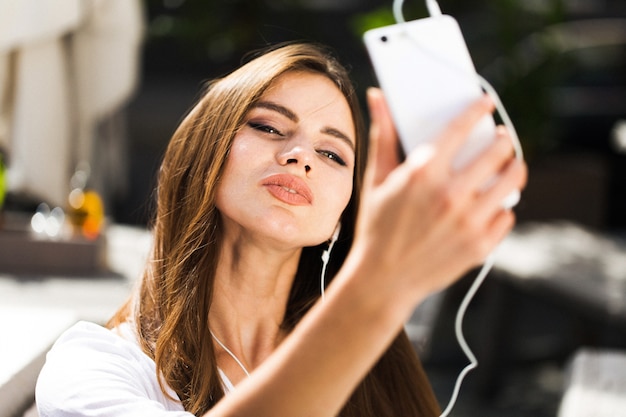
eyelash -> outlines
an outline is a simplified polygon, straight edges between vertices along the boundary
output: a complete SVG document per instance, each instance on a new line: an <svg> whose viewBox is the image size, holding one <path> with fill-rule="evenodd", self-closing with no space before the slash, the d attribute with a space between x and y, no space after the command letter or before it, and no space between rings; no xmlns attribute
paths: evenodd
<svg viewBox="0 0 626 417"><path fill-rule="evenodd" d="M319 150L318 153L326 157L330 160L335 162L342 166L347 166L347 165L344 160L335 153L331 151L323 150Z"/></svg>
<svg viewBox="0 0 626 417"><path fill-rule="evenodd" d="M272 126L261 123L252 122L248 122L248 125L252 128L259 131L270 134L274 134L280 136L284 136L280 131L273 127Z"/></svg>
<svg viewBox="0 0 626 417"><path fill-rule="evenodd" d="M280 137L285 137L280 131L273 127L269 125L261 123L252 122L248 122L248 125L253 129L269 134L276 135ZM334 152L327 150L318 150L317 153L336 163L342 166L347 166L346 162L338 155Z"/></svg>

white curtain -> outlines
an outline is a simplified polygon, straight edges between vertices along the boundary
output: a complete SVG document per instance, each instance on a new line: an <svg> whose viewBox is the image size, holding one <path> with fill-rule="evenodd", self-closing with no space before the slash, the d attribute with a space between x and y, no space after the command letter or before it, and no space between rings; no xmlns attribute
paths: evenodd
<svg viewBox="0 0 626 417"><path fill-rule="evenodd" d="M0 145L8 152L9 166L9 189L55 205L64 206L69 190L71 177L77 165L81 164L100 168L91 172L95 183L106 183L106 170L117 173L125 168L118 163L124 160L122 155L112 155L108 163L95 155L111 155L106 152L94 152L102 146L124 149L119 143L124 137L99 138L96 133L99 125L116 116L131 97L138 84L139 56L143 30L143 11L139 0L0 0Z"/></svg>

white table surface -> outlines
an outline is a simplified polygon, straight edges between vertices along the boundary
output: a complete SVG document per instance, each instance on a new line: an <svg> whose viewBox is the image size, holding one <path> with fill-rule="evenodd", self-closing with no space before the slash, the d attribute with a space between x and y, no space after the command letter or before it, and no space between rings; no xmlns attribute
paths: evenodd
<svg viewBox="0 0 626 417"><path fill-rule="evenodd" d="M107 263L111 271L110 275L90 277L66 277L60 276L24 277L0 274L0 417L10 417L32 401L36 379L45 360L45 355L59 335L77 321L84 320L104 324L108 319L127 298L143 268L151 240L149 233L142 229L115 225L107 228Z"/></svg>

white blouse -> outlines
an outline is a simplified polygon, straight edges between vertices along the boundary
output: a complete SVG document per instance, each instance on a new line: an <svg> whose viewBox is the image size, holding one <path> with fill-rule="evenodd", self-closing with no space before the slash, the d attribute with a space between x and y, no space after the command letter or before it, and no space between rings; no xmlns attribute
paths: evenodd
<svg viewBox="0 0 626 417"><path fill-rule="evenodd" d="M57 341L47 355L45 364L38 379L36 389L36 402L40 417L77 417L81 416L134 417L194 417L191 413L185 411L177 395L170 387L166 387L167 395L164 394L158 382L155 362L141 350L134 331L129 324L124 324L115 329L110 330L96 324L82 321L67 330ZM231 392L235 387L220 368L219 372L225 392Z"/></svg>

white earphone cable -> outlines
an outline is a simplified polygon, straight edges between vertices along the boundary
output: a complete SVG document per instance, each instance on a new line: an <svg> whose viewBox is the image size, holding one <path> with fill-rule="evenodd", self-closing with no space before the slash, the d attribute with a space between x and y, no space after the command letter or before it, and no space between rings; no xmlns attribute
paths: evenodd
<svg viewBox="0 0 626 417"><path fill-rule="evenodd" d="M458 375L455 384L451 397L446 408L439 417L447 417L453 409L459 394L461 385L466 375L478 366L478 362L474 354L465 339L462 327L465 314L468 307L471 301L493 266L495 259L494 252L488 256L477 277L472 284L462 301L456 315L455 324L455 333L460 347L470 362Z"/></svg>
<svg viewBox="0 0 626 417"><path fill-rule="evenodd" d="M460 347L470 362L458 375L455 384L451 397L446 407L439 417L447 417L453 409L459 394L461 385L466 375L478 366L478 362L474 354L466 341L463 331L463 319L471 301L488 274L494 265L496 249L488 256L474 281L462 301L457 312L455 323L455 334ZM523 159L523 152L521 144L515 128L508 114L497 93L490 83L480 75L476 74L478 84L490 96L493 101L497 112L508 130L514 148L515 154L518 159ZM397 23L404 23L405 21L402 11L404 0L394 0L393 5L393 13ZM436 17L442 14L439 6L436 0L426 0L426 5L431 17Z"/></svg>
<svg viewBox="0 0 626 417"><path fill-rule="evenodd" d="M326 271L330 257L330 254L337 240L338 240L342 224L338 223L332 236L328 247L322 254L322 268L320 280L320 287L321 297L322 301L325 301L325 281Z"/></svg>
<svg viewBox="0 0 626 417"><path fill-rule="evenodd" d="M213 338L226 353L230 355L240 367L244 372L247 376L249 376L249 372L243 364L232 351L231 351L216 337L214 333L210 330L210 333Z"/></svg>
<svg viewBox="0 0 626 417"><path fill-rule="evenodd" d="M403 8L404 0L394 0L392 5L394 18L397 24L398 23L404 23L405 21L404 17Z"/></svg>
<svg viewBox="0 0 626 417"><path fill-rule="evenodd" d="M395 19L397 23L404 23L405 21L403 11L404 0L394 0L393 5L393 14ZM426 6L431 17L440 16L442 13L439 5L436 0L426 0Z"/></svg>

